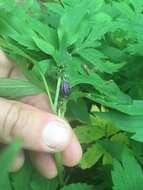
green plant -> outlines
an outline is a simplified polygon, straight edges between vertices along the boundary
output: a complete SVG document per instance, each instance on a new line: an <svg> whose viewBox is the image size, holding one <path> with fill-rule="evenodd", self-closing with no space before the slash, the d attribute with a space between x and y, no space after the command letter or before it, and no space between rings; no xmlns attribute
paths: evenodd
<svg viewBox="0 0 143 190"><path fill-rule="evenodd" d="M83 158L78 168L67 170L67 176L63 176L62 167L60 163L60 155L56 155L57 165L59 173L60 185L57 179L47 180L41 177L38 173L33 174L33 169L30 165L28 158L24 167L19 173L10 175L9 179L14 189L51 190L62 189L60 190L75 189L87 190L94 189L101 190L122 189L127 190L134 186L134 190L143 188L142 170L143 158L142 160L143 124L143 54L142 50L143 46L143 13L143 4L142 0L77 0L52 1L44 1L32 0L26 1L0 0L0 47L8 55L10 59L14 60L27 78L28 81L0 78L0 96L15 99L24 96L32 95L44 92L48 94L52 110L61 117L66 117L72 125L74 122L75 131L81 142L84 152ZM130 181L127 175L136 170L139 177L139 182L135 184L135 177ZM23 176L29 176L26 183L19 182ZM133 169L127 167L128 162L133 165ZM62 93L61 88L68 88ZM68 184L63 187L63 181ZM126 183L121 177L125 177ZM66 85L62 84L66 81Z"/></svg>

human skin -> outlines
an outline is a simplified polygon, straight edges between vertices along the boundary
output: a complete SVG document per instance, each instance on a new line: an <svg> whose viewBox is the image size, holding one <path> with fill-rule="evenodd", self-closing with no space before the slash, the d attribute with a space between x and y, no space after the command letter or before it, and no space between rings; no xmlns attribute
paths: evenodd
<svg viewBox="0 0 143 190"><path fill-rule="evenodd" d="M28 149L30 157L33 164L39 171L42 175L48 178L52 178L57 175L57 171L55 163L52 154L56 152L61 152L63 163L66 167L67 166L71 167L77 164L80 160L82 156L82 150L80 144L78 140L67 121L64 120L51 113L50 107L48 103L48 99L47 95L43 93L35 96L24 97L19 101L14 101L5 99L0 96L0 140L2 148L7 144L12 142L16 137L21 137L24 141L23 149ZM0 77L6 77L19 79L23 79L24 77L14 63L7 59L3 52L0 51ZM23 165L24 161L24 154L22 149L18 155L10 169L12 171L16 171L20 169Z"/></svg>

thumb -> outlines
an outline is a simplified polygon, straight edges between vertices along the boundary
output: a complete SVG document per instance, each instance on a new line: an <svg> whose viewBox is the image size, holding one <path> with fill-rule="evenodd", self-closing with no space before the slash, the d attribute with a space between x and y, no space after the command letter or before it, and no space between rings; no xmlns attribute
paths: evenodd
<svg viewBox="0 0 143 190"><path fill-rule="evenodd" d="M71 141L72 135L72 131L68 123L65 121L50 113L45 112L26 104L1 98L0 99L0 141L3 143L9 143L18 136L24 140L24 148L30 149L31 150L49 152L55 152L64 150L69 144Z"/></svg>

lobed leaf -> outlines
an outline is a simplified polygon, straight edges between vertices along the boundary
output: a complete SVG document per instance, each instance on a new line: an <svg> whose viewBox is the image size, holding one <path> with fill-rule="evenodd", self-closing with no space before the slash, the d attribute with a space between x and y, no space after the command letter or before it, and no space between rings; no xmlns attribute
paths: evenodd
<svg viewBox="0 0 143 190"><path fill-rule="evenodd" d="M141 190L143 187L143 172L140 166L137 162L136 160L131 153L130 154L126 148L122 154L122 158L121 163L115 159L113 165L112 177L114 186L113 185L113 190L125 190L123 189L130 190L134 190L136 189Z"/></svg>
<svg viewBox="0 0 143 190"><path fill-rule="evenodd" d="M80 163L80 167L83 169L91 168L94 164L95 165L98 160L103 156L104 152L104 150L100 144L94 144L90 146L84 154L82 159Z"/></svg>

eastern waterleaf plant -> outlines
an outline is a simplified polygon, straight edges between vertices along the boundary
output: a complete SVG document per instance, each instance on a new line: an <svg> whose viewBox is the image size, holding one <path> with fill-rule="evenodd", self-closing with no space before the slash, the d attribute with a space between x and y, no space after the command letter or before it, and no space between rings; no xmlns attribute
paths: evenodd
<svg viewBox="0 0 143 190"><path fill-rule="evenodd" d="M4 97L13 98L37 94L43 92L48 94L52 110L60 116L71 117L71 111L69 105L76 101L80 100L85 107L87 114L90 109L87 105L87 100L97 104L116 110L115 112L97 113L99 116L111 121L120 129L135 134L133 137L136 140L143 141L143 136L138 132L143 130L137 120L143 121L142 117L143 113L143 102L140 98L136 101L127 90L132 87L128 81L126 85L121 84L123 77L130 79L130 77L126 70L131 64L132 55L136 53L136 48L141 49L142 36L140 32L142 27L136 23L138 18L142 18L141 11L141 5L140 1L136 4L131 0L124 2L97 0L66 0L58 2L44 2L36 0L24 1L6 0L8 1L1 0L0 5L0 47L18 66L22 71L28 80L26 81L0 78L0 95ZM81 116L80 120L77 115L72 118L82 123L88 123ZM128 125L125 124L128 119L128 122L134 121L134 125L133 129L129 129ZM60 172L60 182L63 183L62 172ZM61 164L58 164L59 171L62 171ZM118 119L123 122L118 125ZM112 114L115 116L111 119ZM9 97L9 90L11 94ZM142 55L141 50L139 53ZM59 159L56 158L59 163Z"/></svg>

